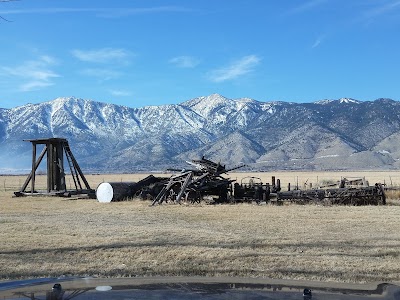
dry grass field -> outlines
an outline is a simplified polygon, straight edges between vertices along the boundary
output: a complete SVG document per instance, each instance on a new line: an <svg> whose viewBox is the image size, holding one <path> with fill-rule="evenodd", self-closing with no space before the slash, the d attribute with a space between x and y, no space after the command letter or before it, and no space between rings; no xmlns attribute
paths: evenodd
<svg viewBox="0 0 400 300"><path fill-rule="evenodd" d="M150 207L150 203L137 200L103 204L95 200L64 198L36 197L12 198L12 191L18 190L26 177L14 176L0 176L0 279L9 279L46 276L83 275L116 277L165 275L178 276L187 275L261 277L351 282L400 281L400 207L397 198L391 201L392 205L355 207L346 206L290 205L279 206L246 204L230 205L165 205ZM318 173L302 172L280 172L278 173L230 174L231 178L239 180L247 176L261 177L264 181L270 181L271 174L281 179L283 185L310 182L314 185L325 180L339 180L341 176L364 176L372 183L384 181L388 184L400 185L400 174L393 172ZM94 188L103 181L137 181L147 174L130 175L91 175L86 177ZM38 184L44 184L45 176L38 176Z"/></svg>

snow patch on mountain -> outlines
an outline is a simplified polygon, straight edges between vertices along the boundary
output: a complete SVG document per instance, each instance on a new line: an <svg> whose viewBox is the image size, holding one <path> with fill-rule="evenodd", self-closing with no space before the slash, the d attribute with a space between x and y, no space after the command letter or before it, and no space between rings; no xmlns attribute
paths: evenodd
<svg viewBox="0 0 400 300"><path fill-rule="evenodd" d="M362 102L351 98L340 98L339 101L339 103L344 103L348 104L350 103L354 104L358 104Z"/></svg>

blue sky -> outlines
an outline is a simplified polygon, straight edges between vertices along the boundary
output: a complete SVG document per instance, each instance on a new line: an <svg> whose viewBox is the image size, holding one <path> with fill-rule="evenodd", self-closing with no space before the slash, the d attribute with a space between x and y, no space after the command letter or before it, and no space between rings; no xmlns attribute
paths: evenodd
<svg viewBox="0 0 400 300"><path fill-rule="evenodd" d="M157 1L147 0L128 1L118 0L24 0L14 1L0 0L0 107L11 107L50 100L66 95L135 107L181 102L195 97L218 93L230 98L248 97L262 101L278 100L304 102L345 97L368 100L384 97L400 100L400 0L245 0L161 0Z"/></svg>

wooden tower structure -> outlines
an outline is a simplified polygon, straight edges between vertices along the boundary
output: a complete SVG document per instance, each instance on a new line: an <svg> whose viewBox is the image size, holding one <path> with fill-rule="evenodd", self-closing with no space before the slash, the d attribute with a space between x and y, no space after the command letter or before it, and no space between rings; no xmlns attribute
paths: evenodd
<svg viewBox="0 0 400 300"><path fill-rule="evenodd" d="M76 160L73 155L67 140L63 138L50 138L48 139L43 139L25 140L32 143L32 169L26 180L20 190L20 191L14 193L17 197L22 196L42 195L59 196L64 196L68 197L72 195L85 194L90 196L94 195L94 191L89 185ZM36 190L36 172L46 154L47 156L47 189L44 191L40 191ZM75 188L74 190L67 190L65 177L64 158L66 158L74 184ZM39 156L37 157L37 145L45 145ZM30 191L26 190L30 182Z"/></svg>

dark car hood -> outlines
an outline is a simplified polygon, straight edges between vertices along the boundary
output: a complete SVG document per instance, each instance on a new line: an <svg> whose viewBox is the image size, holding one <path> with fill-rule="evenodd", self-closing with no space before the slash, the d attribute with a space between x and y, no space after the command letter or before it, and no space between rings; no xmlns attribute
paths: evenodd
<svg viewBox="0 0 400 300"><path fill-rule="evenodd" d="M253 278L195 277L147 277L125 278L96 278L88 277L82 278L68 277L60 278L45 278L15 281L6 281L0 282L0 299L18 299L25 298L38 300L50 298L54 284L62 284L62 293L58 298L64 300L75 299L183 299L269 299L310 299L314 300L321 299L340 299L347 300L370 299L400 299L400 283L349 284L326 282L300 281ZM304 289L310 289L312 293L311 299L303 295Z"/></svg>

